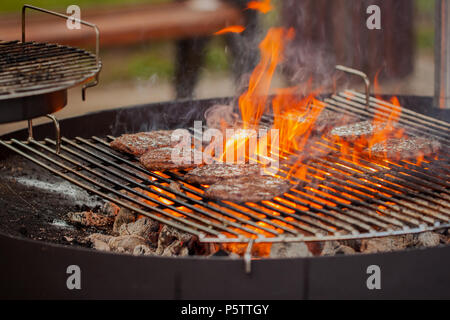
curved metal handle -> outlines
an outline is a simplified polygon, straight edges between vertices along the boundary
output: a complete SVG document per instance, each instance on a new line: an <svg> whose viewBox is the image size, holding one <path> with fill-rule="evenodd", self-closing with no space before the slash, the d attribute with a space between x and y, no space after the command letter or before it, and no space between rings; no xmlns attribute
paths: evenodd
<svg viewBox="0 0 450 320"><path fill-rule="evenodd" d="M53 115L50 114L46 115L46 117L52 120L55 128L55 134L56 150L56 154L60 154L61 150L61 132L60 125L58 119Z"/></svg>
<svg viewBox="0 0 450 320"><path fill-rule="evenodd" d="M358 76L362 78L364 80L366 93L366 106L368 110L370 107L370 88L371 84L370 80L366 74L358 70L344 66L340 65L336 65L336 69L343 72Z"/></svg>
<svg viewBox="0 0 450 320"><path fill-rule="evenodd" d="M72 17L59 13L30 5L25 4L22 8L22 42L26 42L26 21L25 17L26 9L30 9L45 13L58 17L65 19L71 19L79 23L89 27L93 28L96 34L96 53L95 51L97 68L99 69L101 68L99 56L100 50L100 33L98 27L94 24ZM95 86L98 84L99 73L96 73L95 80L91 82L84 85L82 89L82 93L83 101L85 100L85 93L87 88Z"/></svg>

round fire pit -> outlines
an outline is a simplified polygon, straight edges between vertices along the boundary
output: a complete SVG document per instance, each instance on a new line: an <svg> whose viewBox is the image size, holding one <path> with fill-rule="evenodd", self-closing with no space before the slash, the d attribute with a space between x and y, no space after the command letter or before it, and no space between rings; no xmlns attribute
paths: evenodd
<svg viewBox="0 0 450 320"><path fill-rule="evenodd" d="M315 299L338 298L449 298L450 245L443 245L434 248L410 249L389 253L340 255L328 257L306 257L251 260L250 271L244 258L209 256L163 257L155 256L137 256L93 250L86 244L73 241L73 235L84 231L88 235L88 229L72 230L73 226L66 225L63 218L70 211L88 210L84 202L92 207L101 207L101 199L95 195L87 193L76 193L76 202L67 195L78 192L76 188L49 173L46 179L42 178L42 172L28 161L2 147L0 161L2 170L0 174L1 198L0 255L4 262L0 268L1 298L74 298L215 299ZM126 132L133 132L184 127L191 125L193 120L201 118L208 107L216 103L226 103L222 100L190 101L153 104L96 113L61 121L62 135L67 138L116 135ZM35 139L39 141L52 136L54 128L49 124L35 127ZM431 99L425 98L403 97L407 105L431 106ZM24 130L1 137L5 141L12 139L24 140L28 132ZM19 185L11 184L5 174L20 178ZM311 251L325 243L315 243L309 245ZM446 114L435 111L440 119L445 119Z"/></svg>

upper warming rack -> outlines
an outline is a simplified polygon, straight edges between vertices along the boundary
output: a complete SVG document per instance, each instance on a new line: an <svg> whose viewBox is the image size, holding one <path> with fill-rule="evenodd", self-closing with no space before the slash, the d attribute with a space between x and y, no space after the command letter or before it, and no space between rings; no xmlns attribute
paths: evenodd
<svg viewBox="0 0 450 320"><path fill-rule="evenodd" d="M97 75L100 70L101 66L95 55L86 51L80 49L54 44L12 41L10 42L0 42L0 100L12 99L42 94L65 89L90 81Z"/></svg>
<svg viewBox="0 0 450 320"><path fill-rule="evenodd" d="M96 25L77 19L77 22L94 30L96 43L95 48L95 54L76 48L55 44L30 42L26 42L26 19L25 15L27 8L64 19L74 19L74 18L52 11L24 4L22 11L22 41L0 41L0 124L24 120L29 120L29 133L32 138L32 119L42 116L46 116L56 120L52 114L67 105L67 89L77 85L83 85L82 96L84 101L86 89L97 85L99 73L102 66L99 56L99 31Z"/></svg>

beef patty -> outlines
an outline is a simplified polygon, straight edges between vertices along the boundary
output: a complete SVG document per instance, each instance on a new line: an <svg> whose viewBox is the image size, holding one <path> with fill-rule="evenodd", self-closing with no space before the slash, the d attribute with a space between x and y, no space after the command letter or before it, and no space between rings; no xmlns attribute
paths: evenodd
<svg viewBox="0 0 450 320"><path fill-rule="evenodd" d="M338 126L341 126L345 124L351 124L359 121L359 118L355 116L344 114L340 114L332 110L324 109L317 118L314 124L313 133L320 134L328 133L329 131Z"/></svg>
<svg viewBox="0 0 450 320"><path fill-rule="evenodd" d="M386 127L386 123L378 123L374 124L373 121L363 121L347 125L335 127L335 128L331 130L330 135L332 139L343 139L349 142L354 142L360 138L366 138L371 136L376 133L381 131Z"/></svg>
<svg viewBox="0 0 450 320"><path fill-rule="evenodd" d="M420 137L411 137L409 138L393 138L386 141L374 144L370 149L366 150L370 155L371 157L378 158L385 158L397 160L403 159L404 160L416 159L419 155L428 156L438 153L441 148L441 144L437 141Z"/></svg>
<svg viewBox="0 0 450 320"><path fill-rule="evenodd" d="M286 192L294 186L288 181L265 175L257 175L255 176L250 176L233 179L224 180L214 184L205 190L205 197L211 199L226 200L236 202L256 202L264 200L269 200Z"/></svg>
<svg viewBox="0 0 450 320"><path fill-rule="evenodd" d="M257 164L238 164L216 163L203 166L194 169L185 175L185 179L191 183L208 184L213 184L224 180L241 177L259 175L261 171L261 166Z"/></svg>
<svg viewBox="0 0 450 320"><path fill-rule="evenodd" d="M194 151L192 148L188 157L182 159L181 149L169 147L165 147L160 149L150 150L140 157L140 163L147 169L151 171L160 171L176 169L183 169L192 168L197 166L201 164L194 164ZM174 154L179 159L173 158Z"/></svg>
<svg viewBox="0 0 450 320"><path fill-rule="evenodd" d="M177 143L171 141L171 136L173 131L169 130L162 130L160 131L144 132L133 134L125 134L117 138L110 143L111 147L116 150L127 153L137 156L141 156L149 150L152 150L160 148L173 146Z"/></svg>

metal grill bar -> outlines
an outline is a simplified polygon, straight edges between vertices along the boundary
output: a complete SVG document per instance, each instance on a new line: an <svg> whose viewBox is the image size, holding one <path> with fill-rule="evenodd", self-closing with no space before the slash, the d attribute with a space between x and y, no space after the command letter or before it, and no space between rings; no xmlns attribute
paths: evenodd
<svg viewBox="0 0 450 320"><path fill-rule="evenodd" d="M356 161L338 153L340 146L324 137L310 147L323 155L304 163L308 170L304 181L296 180L300 184L286 193L271 200L257 203L233 203L226 201L214 201L203 198L205 186L188 184L183 178L184 171L156 172L148 171L138 164L136 158L118 153L109 147L109 141L114 137L100 138L95 136L90 139L78 137L73 140L62 138L61 153L54 151L56 142L52 140L22 142L15 140L0 143L53 173L93 193L145 216L198 236L200 241L237 243L246 242L278 242L342 240L421 232L450 226L450 184L447 178L450 171L448 160L425 159L420 165L407 161L373 161L357 156ZM368 109L365 104L365 96L348 90L325 100L326 109L368 118L376 117L386 118L386 113L397 107L371 97ZM448 124L404 109L399 123L407 126L409 133L425 132L434 139L439 139L444 147L443 154L448 155ZM280 175L286 175L293 167L282 162ZM293 156L289 151L281 150L282 156L286 158ZM173 188L172 183L177 183L178 188Z"/></svg>

